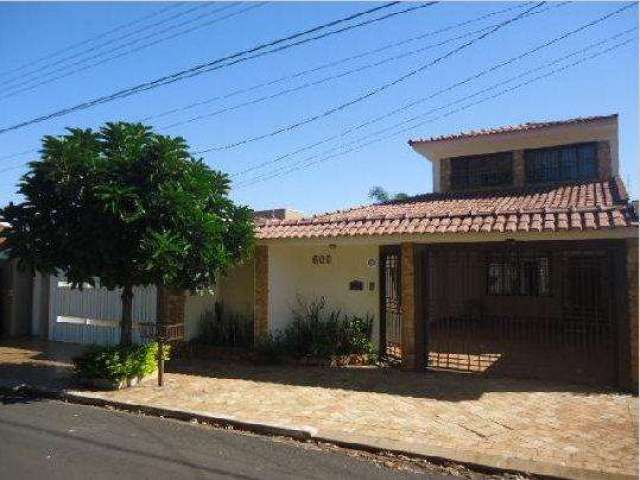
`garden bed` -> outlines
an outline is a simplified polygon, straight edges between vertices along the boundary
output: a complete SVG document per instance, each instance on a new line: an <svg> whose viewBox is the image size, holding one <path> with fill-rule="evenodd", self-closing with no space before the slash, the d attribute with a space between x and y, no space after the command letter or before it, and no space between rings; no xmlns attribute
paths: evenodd
<svg viewBox="0 0 640 480"><path fill-rule="evenodd" d="M158 359L158 343L153 342L143 345L97 347L96 345L73 359L74 367L74 372L79 383L100 390L118 390L134 386L155 373ZM168 348L164 353L165 360L168 360Z"/></svg>
<svg viewBox="0 0 640 480"><path fill-rule="evenodd" d="M362 354L332 355L325 357L307 355L298 357L284 354L275 356L265 354L255 350L243 348L214 346L194 342L185 344L176 351L176 356L183 359L195 358L200 359L220 360L226 362L258 364L269 364L276 363L299 366L316 366L331 367L360 366L374 364L378 359L376 354Z"/></svg>

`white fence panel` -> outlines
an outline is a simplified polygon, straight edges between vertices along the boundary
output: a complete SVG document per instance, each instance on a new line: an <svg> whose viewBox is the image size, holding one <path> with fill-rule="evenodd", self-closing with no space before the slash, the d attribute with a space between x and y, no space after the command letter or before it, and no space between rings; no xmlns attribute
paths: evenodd
<svg viewBox="0 0 640 480"><path fill-rule="evenodd" d="M120 338L121 298L121 290L108 290L97 285L93 287L86 285L81 289L72 289L63 277L53 276L50 283L50 339L57 341L85 344L112 345L119 343ZM156 316L157 298L155 285L146 287L134 287L133 309L134 335L134 342L138 343L143 340L135 327L137 323L155 322Z"/></svg>

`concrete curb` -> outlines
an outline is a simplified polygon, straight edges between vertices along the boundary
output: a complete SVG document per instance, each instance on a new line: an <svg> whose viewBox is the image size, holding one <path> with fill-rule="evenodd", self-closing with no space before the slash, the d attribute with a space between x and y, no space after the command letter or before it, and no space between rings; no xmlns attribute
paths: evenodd
<svg viewBox="0 0 640 480"><path fill-rule="evenodd" d="M550 479L581 480L635 480L637 476L587 469L582 469L551 463L523 459L499 455L493 455L430 445L429 446L388 440L357 434L349 434L342 432L320 432L313 427L272 424L262 422L242 420L230 416L115 401L77 392L60 390L49 390L26 385L6 387L0 386L0 392L19 393L27 393L77 404L112 408L130 412L185 421L196 421L222 427L232 427L236 429L271 436L284 436L303 441L315 441L333 444L341 447L377 453L386 452L411 457L424 459L436 464L451 462L463 465L477 471L491 473L501 472L528 474Z"/></svg>

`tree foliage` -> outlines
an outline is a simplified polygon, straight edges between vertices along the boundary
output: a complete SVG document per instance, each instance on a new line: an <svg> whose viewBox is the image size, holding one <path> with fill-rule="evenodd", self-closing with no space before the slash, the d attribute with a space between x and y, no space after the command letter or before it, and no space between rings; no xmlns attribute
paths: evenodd
<svg viewBox="0 0 640 480"><path fill-rule="evenodd" d="M387 190L380 186L374 186L369 190L368 197L378 203L383 203L391 201L400 201L408 199L410 197L406 193L402 193L390 194Z"/></svg>
<svg viewBox="0 0 640 480"><path fill-rule="evenodd" d="M215 283L216 275L247 255L252 245L254 230L251 209L234 205L228 196L230 183L226 174L210 169L202 160L191 157L184 138L159 135L143 124L108 123L98 131L70 129L65 136L44 136L40 159L29 164L31 170L20 179L19 192L25 200L18 204L11 203L0 212L4 220L10 224L5 245L11 256L42 272L53 273L61 271L72 284L91 283L99 276L101 285L110 289L152 284L193 291L210 287Z"/></svg>

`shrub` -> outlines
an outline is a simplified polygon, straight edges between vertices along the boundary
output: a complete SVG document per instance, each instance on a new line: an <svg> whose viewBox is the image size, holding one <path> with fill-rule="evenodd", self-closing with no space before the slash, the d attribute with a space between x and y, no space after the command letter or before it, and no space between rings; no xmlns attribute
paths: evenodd
<svg viewBox="0 0 640 480"><path fill-rule="evenodd" d="M362 316L343 314L339 309L327 310L325 299L308 302L298 298L298 307L292 310L293 320L276 340L272 339L272 347L279 347L283 353L298 357L309 356L326 358L335 355L366 354L374 354L377 350L371 339L373 319L370 315Z"/></svg>
<svg viewBox="0 0 640 480"><path fill-rule="evenodd" d="M258 339L254 348L256 352L264 357L268 361L276 363L280 360L285 350L284 347L282 335L279 333L275 335L266 335L259 338Z"/></svg>
<svg viewBox="0 0 640 480"><path fill-rule="evenodd" d="M158 345L155 341L144 345L118 346L96 346L92 347L81 355L73 359L75 373L81 377L91 379L102 379L116 382L136 377L142 377L155 372L157 361ZM165 345L165 360L169 360L169 347Z"/></svg>
<svg viewBox="0 0 640 480"><path fill-rule="evenodd" d="M253 324L252 319L242 315L231 313L226 315L221 303L216 303L215 309L204 312L200 320L198 342L209 345L227 347L237 347L248 348L253 345Z"/></svg>

